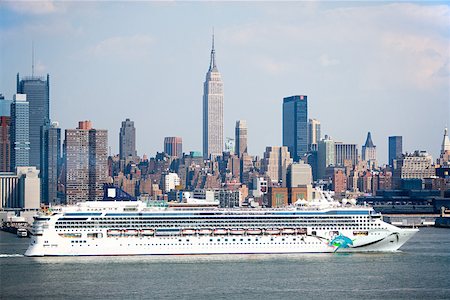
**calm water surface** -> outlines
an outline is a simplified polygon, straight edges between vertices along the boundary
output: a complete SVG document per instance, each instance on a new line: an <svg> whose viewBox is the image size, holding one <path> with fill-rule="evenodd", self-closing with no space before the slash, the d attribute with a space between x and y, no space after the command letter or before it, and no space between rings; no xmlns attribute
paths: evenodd
<svg viewBox="0 0 450 300"><path fill-rule="evenodd" d="M135 299L357 299L450 299L450 229L424 228L417 234L397 253L369 254L256 255L163 256L119 257L54 257L30 258L22 256L28 245L29 239L20 239L9 233L0 232L0 299Z"/></svg>

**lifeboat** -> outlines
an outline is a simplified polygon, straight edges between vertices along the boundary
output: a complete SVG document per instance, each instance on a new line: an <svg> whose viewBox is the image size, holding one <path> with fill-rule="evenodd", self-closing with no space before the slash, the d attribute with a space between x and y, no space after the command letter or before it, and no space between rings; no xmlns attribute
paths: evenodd
<svg viewBox="0 0 450 300"><path fill-rule="evenodd" d="M282 234L295 234L296 232L294 228L285 228L281 230Z"/></svg>
<svg viewBox="0 0 450 300"><path fill-rule="evenodd" d="M194 235L196 234L196 230L194 229L188 228L186 229L182 229L182 235Z"/></svg>
<svg viewBox="0 0 450 300"><path fill-rule="evenodd" d="M260 235L262 232L262 230L260 229L247 229L247 234L250 235Z"/></svg>
<svg viewBox="0 0 450 300"><path fill-rule="evenodd" d="M108 236L121 236L121 230L110 229L112 230L108 230L107 233Z"/></svg>
<svg viewBox="0 0 450 300"><path fill-rule="evenodd" d="M127 230L123 230L123 235L126 236L134 236L138 235L138 232L140 231L133 229L125 229Z"/></svg>
<svg viewBox="0 0 450 300"><path fill-rule="evenodd" d="M227 229L219 228L218 229L214 229L214 234L217 235L225 235L229 232L228 231Z"/></svg>
<svg viewBox="0 0 450 300"><path fill-rule="evenodd" d="M245 231L244 229L237 228L232 229L230 230L230 234L235 235L242 235L246 232Z"/></svg>
<svg viewBox="0 0 450 300"><path fill-rule="evenodd" d="M307 233L307 229L305 228L297 228L297 234L304 235L308 234Z"/></svg>
<svg viewBox="0 0 450 300"><path fill-rule="evenodd" d="M266 229L265 232L266 234L271 235L276 235L280 234L280 230L278 229Z"/></svg>
<svg viewBox="0 0 450 300"><path fill-rule="evenodd" d="M154 235L155 231L154 229L145 229L141 230L141 235L144 236L150 236Z"/></svg>
<svg viewBox="0 0 450 300"><path fill-rule="evenodd" d="M211 229L203 228L204 229L199 229L198 232L200 235L209 235L213 232L212 231Z"/></svg>

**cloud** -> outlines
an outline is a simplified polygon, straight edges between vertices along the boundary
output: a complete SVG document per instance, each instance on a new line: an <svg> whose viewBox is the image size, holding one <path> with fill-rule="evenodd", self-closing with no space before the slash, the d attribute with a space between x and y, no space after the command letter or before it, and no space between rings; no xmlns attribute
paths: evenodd
<svg viewBox="0 0 450 300"><path fill-rule="evenodd" d="M139 59L143 58L148 57L153 43L153 38L148 35L137 34L139 35L127 36L117 36L108 38L99 42L88 50L92 55L100 57L106 57L104 56L113 57L119 59L128 60Z"/></svg>
<svg viewBox="0 0 450 300"><path fill-rule="evenodd" d="M443 5L423 5L412 3L390 3L386 4L363 4L343 7L339 6L315 12L315 18L281 18L284 22L269 20L263 23L252 22L238 26L234 25L224 30L224 35L229 43L264 58L261 63L265 70L273 73L285 71L287 66L296 65L298 69L303 69L313 73L318 65L325 67L340 66L364 88L371 89L396 86L426 88L448 85L447 73L449 57L450 7ZM281 50L284 57L279 57Z"/></svg>
<svg viewBox="0 0 450 300"><path fill-rule="evenodd" d="M36 15L53 13L57 11L57 6L54 1L5 1L2 5L18 13L25 14L31 14Z"/></svg>
<svg viewBox="0 0 450 300"><path fill-rule="evenodd" d="M273 74L279 74L289 69L289 65L288 63L276 60L270 57L259 57L255 60L255 64L268 73Z"/></svg>

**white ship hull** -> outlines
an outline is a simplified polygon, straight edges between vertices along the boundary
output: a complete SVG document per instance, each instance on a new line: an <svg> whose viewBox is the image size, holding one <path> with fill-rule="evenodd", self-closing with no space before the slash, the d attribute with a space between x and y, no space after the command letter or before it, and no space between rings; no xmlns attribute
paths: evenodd
<svg viewBox="0 0 450 300"><path fill-rule="evenodd" d="M105 210L79 209L69 212L54 213L50 216L36 217L33 227L33 235L25 256L149 255L233 254L322 253L345 252L385 252L396 251L416 233L418 229L402 229L381 221L381 215L374 213L369 208L335 209L318 211L278 210L245 211L241 210L203 211L174 211L164 210L155 212L138 207L133 212L123 211L117 212L116 205Z"/></svg>
<svg viewBox="0 0 450 300"><path fill-rule="evenodd" d="M198 254L224 254L305 253L361 252L389 252L396 251L416 233L418 229L401 229L399 233L392 234L384 231L382 236L376 235L372 238L366 239L362 245L353 247L339 249L330 245L328 240L315 236L303 236L297 235L281 236L214 236L164 237L128 237L93 239L67 240L58 236L48 236L32 237L32 243L24 255L29 256L87 256L92 255L96 256L121 255L175 255ZM44 243L43 239L51 241L51 243Z"/></svg>

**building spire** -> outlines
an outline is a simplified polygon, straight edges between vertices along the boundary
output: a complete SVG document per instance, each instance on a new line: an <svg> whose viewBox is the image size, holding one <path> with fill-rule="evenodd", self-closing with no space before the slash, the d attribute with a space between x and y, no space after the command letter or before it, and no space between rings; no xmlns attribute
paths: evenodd
<svg viewBox="0 0 450 300"><path fill-rule="evenodd" d="M212 42L211 57L209 71L218 71L217 68L215 59L215 55L214 38L214 29L213 27L212 36Z"/></svg>
<svg viewBox="0 0 450 300"><path fill-rule="evenodd" d="M450 151L450 140L448 136L448 129L449 128L445 127L444 132L443 143L442 141L441 152L442 154L446 152L446 151Z"/></svg>
<svg viewBox="0 0 450 300"><path fill-rule="evenodd" d="M368 132L368 133L364 147L365 145L365 147L369 147L371 148L375 147L372 140L371 136L371 132Z"/></svg>
<svg viewBox="0 0 450 300"><path fill-rule="evenodd" d="M32 41L32 76L34 79L34 41Z"/></svg>

